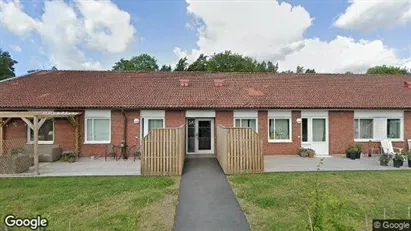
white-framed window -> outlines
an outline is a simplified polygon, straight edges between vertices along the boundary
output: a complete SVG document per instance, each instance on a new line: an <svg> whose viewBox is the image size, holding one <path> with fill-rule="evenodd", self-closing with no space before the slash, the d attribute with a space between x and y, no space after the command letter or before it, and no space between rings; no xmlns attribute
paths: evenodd
<svg viewBox="0 0 411 231"><path fill-rule="evenodd" d="M358 142L364 142L369 141L378 142L384 139L389 139L393 141L404 141L404 111L397 111L371 110L368 111L354 111L354 140Z"/></svg>
<svg viewBox="0 0 411 231"><path fill-rule="evenodd" d="M165 126L165 111L163 110L142 110L140 116L141 114L141 127L140 125L141 133L141 138L145 137L152 129L164 128Z"/></svg>
<svg viewBox="0 0 411 231"><path fill-rule="evenodd" d="M258 111L256 110L235 110L233 114L234 114L234 127L249 128L251 128L258 132Z"/></svg>
<svg viewBox="0 0 411 231"><path fill-rule="evenodd" d="M271 142L290 142L292 141L291 136L292 131L291 124L291 118L269 118L268 121L268 129L269 127L268 140Z"/></svg>
<svg viewBox="0 0 411 231"><path fill-rule="evenodd" d="M164 128L164 118L143 118L143 137L147 135L152 129L163 128Z"/></svg>
<svg viewBox="0 0 411 231"><path fill-rule="evenodd" d="M111 110L86 110L85 115L85 144L103 144L111 142Z"/></svg>
<svg viewBox="0 0 411 231"><path fill-rule="evenodd" d="M38 132L38 143L41 144L53 144L54 142L54 119L47 119L40 128ZM28 144L33 144L34 136L34 132L28 125L27 128L27 136ZM33 119L31 119L30 120L33 124Z"/></svg>
<svg viewBox="0 0 411 231"><path fill-rule="evenodd" d="M387 133L386 135L388 139L402 139L402 128L403 130L402 123L402 119L398 118L398 119L393 118L389 118L388 120L387 118Z"/></svg>
<svg viewBox="0 0 411 231"><path fill-rule="evenodd" d="M374 137L374 121L373 119L369 119L363 118L365 119L355 119L354 122L354 138L357 139L362 140L360 139L372 140Z"/></svg>
<svg viewBox="0 0 411 231"><path fill-rule="evenodd" d="M251 128L257 131L257 119L255 118L235 118L235 122L234 126L240 128Z"/></svg>

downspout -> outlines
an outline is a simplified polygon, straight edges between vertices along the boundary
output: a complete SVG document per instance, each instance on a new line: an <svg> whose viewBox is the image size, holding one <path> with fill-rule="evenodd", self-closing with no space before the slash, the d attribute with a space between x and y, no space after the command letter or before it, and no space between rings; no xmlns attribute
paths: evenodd
<svg viewBox="0 0 411 231"><path fill-rule="evenodd" d="M127 145L128 147L127 142L127 117L124 111L124 109L121 109L121 112L123 116L123 135L122 144L123 148L122 149L122 153L123 157L126 157L127 153L126 154L127 150Z"/></svg>

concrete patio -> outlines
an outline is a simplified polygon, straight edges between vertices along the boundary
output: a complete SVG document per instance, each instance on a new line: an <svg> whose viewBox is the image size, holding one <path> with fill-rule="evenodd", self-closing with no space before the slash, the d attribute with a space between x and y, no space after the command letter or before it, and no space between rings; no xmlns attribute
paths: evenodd
<svg viewBox="0 0 411 231"><path fill-rule="evenodd" d="M366 156L362 156L361 159L352 160L345 157L345 155L334 155L328 158L324 158L323 164L320 166L321 171L334 171L367 170L411 170L405 161L404 164L401 168L394 168L391 160L388 166L380 166L377 156L370 157ZM318 163L320 162L320 158L303 158L297 155L282 155L278 156L265 156L264 161L264 172L283 172L306 171L316 171Z"/></svg>
<svg viewBox="0 0 411 231"><path fill-rule="evenodd" d="M77 162L71 163L60 161L55 162L51 163L40 163L40 177L47 176L115 176L136 175L140 175L140 160L133 161L133 159L125 160L121 159L117 161L109 157L106 162L104 158L92 159L88 157L81 157ZM28 172L17 174L0 174L0 177L21 177L36 176L33 165Z"/></svg>

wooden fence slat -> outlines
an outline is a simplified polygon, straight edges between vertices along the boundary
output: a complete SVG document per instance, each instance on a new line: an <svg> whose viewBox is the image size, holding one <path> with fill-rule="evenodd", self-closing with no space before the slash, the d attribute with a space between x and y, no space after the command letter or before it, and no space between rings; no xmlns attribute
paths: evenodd
<svg viewBox="0 0 411 231"><path fill-rule="evenodd" d="M181 175L185 157L185 151L184 147L185 143L185 129L184 125L178 128L174 128L152 129L144 138L142 142L143 147L142 148L143 152L142 154L140 171L142 175Z"/></svg>
<svg viewBox="0 0 411 231"><path fill-rule="evenodd" d="M227 128L217 125L217 150L216 150L219 163L225 174L250 173L260 173L264 171L264 160L262 150L262 141L259 135L251 128Z"/></svg>

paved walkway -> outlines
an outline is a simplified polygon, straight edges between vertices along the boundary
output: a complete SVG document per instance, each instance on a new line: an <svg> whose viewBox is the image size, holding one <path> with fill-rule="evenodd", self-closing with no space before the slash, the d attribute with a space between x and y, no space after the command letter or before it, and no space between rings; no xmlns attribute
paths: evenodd
<svg viewBox="0 0 411 231"><path fill-rule="evenodd" d="M175 224L174 231L219 231L217 230L249 231L250 229L244 214L240 207L238 202L229 184L227 179L215 158L187 158L185 162L183 175L181 180L180 191Z"/></svg>
<svg viewBox="0 0 411 231"><path fill-rule="evenodd" d="M110 157L105 161L103 156L97 159L93 159L86 157L80 157L78 161L71 163L60 161L55 162L51 163L40 163L39 167L40 173L39 177L44 176L115 176L136 175L140 175L140 160L133 161L133 159L125 160L121 159L117 161ZM0 178L3 177L24 177L35 176L34 166L31 166L28 172L21 173L17 174L0 174Z"/></svg>
<svg viewBox="0 0 411 231"><path fill-rule="evenodd" d="M324 158L323 163L320 168L323 171L340 171L371 170L411 170L408 166L407 162L404 163L403 167L399 168L394 168L391 161L388 166L380 166L378 160L378 156L369 157L367 156L362 156L361 159L352 160L345 157L345 155L334 155L328 158ZM271 156L266 155L264 158L265 172L283 172L306 171L317 171L317 166L320 160L319 158L303 158L297 155Z"/></svg>

